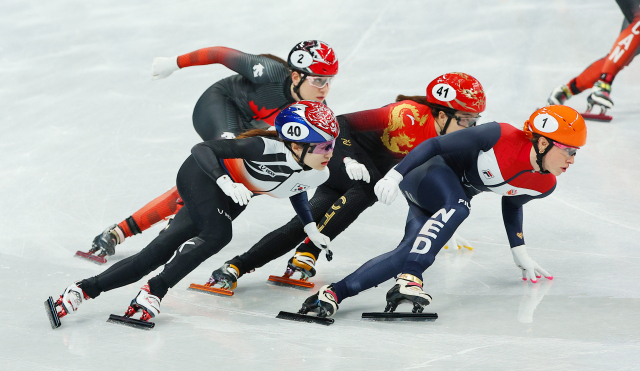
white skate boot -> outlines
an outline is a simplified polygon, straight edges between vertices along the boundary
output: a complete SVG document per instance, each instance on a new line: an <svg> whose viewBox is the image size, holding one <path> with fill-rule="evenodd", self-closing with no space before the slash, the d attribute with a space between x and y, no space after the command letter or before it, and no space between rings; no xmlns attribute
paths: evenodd
<svg viewBox="0 0 640 371"><path fill-rule="evenodd" d="M422 313L424 307L430 304L433 298L422 290L422 281L413 275L409 274L401 274L397 279L396 284L388 292L386 296L387 305L384 311L387 312L394 312L399 304L404 301L409 301L413 303L413 313Z"/></svg>
<svg viewBox="0 0 640 371"><path fill-rule="evenodd" d="M137 296L132 301L125 314L125 317L130 317L140 311L143 312L139 320L146 322L158 315L160 312L160 303L161 299L150 293L150 289L148 284L145 284L140 290Z"/></svg>
<svg viewBox="0 0 640 371"><path fill-rule="evenodd" d="M57 313L60 318L72 313L76 312L81 303L85 300L91 299L84 292L81 288L78 287L76 282L65 289L63 293L57 301L56 304Z"/></svg>

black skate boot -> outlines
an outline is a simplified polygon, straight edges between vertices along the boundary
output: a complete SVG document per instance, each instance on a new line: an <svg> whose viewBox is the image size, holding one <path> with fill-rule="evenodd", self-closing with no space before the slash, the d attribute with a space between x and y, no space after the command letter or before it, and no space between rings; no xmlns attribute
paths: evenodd
<svg viewBox="0 0 640 371"><path fill-rule="evenodd" d="M116 225L111 225L99 235L95 237L92 243L92 248L87 252L76 251L76 256L84 258L96 263L101 264L106 263L106 255L110 256L115 254L115 249L116 245L121 243L125 240L124 232Z"/></svg>
<svg viewBox="0 0 640 371"><path fill-rule="evenodd" d="M299 312L301 314L306 314L309 312L317 312L319 317L324 318L333 316L338 309L338 299L334 291L333 285L325 285L315 294L306 299Z"/></svg>
<svg viewBox="0 0 640 371"><path fill-rule="evenodd" d="M393 313L399 304L404 301L409 301L413 303L412 313L422 313L425 307L431 303L432 297L424 292L422 288L422 281L418 278L410 274L401 274L397 279L396 284L388 292L386 296L387 305L384 311L387 312Z"/></svg>
<svg viewBox="0 0 640 371"><path fill-rule="evenodd" d="M237 280L240 275L240 269L236 266L227 262L221 267L212 272L212 274L208 281L203 285L192 283L188 289L194 291L223 296L233 296L234 294L233 290L237 287ZM220 287L213 287L217 284L220 284Z"/></svg>
<svg viewBox="0 0 640 371"><path fill-rule="evenodd" d="M562 85L555 88L547 100L549 105L563 105L567 99L571 98L573 95L570 88L566 85Z"/></svg>
<svg viewBox="0 0 640 371"><path fill-rule="evenodd" d="M334 318L328 318L334 315L338 309L337 297L334 291L333 285L325 285L315 294L306 299L303 304L301 309L296 313L280 311L276 318L284 319L303 322L314 323L325 325L330 325L334 323ZM316 312L317 316L306 315L310 312Z"/></svg>
<svg viewBox="0 0 640 371"><path fill-rule="evenodd" d="M160 298L150 293L150 289L148 284L145 284L140 290L137 296L131 301L130 305L127 309L124 316L119 316L111 314L108 322L116 323L140 329L151 329L156 325L148 320L160 314ZM141 312L140 320L131 318L138 312Z"/></svg>
<svg viewBox="0 0 640 371"><path fill-rule="evenodd" d="M62 295L54 302L51 296L45 303L46 311L53 329L60 327L61 323L60 318L75 312L83 301L90 299L82 289L77 286L76 282L65 289Z"/></svg>
<svg viewBox="0 0 640 371"><path fill-rule="evenodd" d="M212 286L216 284L220 284L220 287L227 290L234 290L237 286L237 280L240 275L239 270L234 264L225 263L223 266L213 271L211 277L207 283Z"/></svg>

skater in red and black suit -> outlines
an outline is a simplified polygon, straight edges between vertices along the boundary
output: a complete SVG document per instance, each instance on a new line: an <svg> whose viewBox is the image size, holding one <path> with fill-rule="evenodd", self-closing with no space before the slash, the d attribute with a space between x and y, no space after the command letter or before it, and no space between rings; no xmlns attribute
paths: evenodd
<svg viewBox="0 0 640 371"><path fill-rule="evenodd" d="M636 55L640 53L640 0L615 0L625 17L622 29L609 54L593 63L579 75L571 80L566 84L555 88L548 99L548 103L552 105L564 104L567 99L589 88L594 88L587 98L587 113L595 106L599 106L602 110L598 113L585 115L585 118L609 121L611 117L605 115L606 110L613 107L613 102L610 96L611 92L611 86L616 75L633 60Z"/></svg>
<svg viewBox="0 0 640 371"><path fill-rule="evenodd" d="M155 58L152 67L153 80L167 77L179 69L198 65L221 64L238 73L217 82L205 91L196 104L193 113L193 126L204 141L223 139L231 139L243 132L252 129L266 129L273 126L274 119L280 110L289 104L303 99L324 102L330 90L332 78L338 73L338 60L332 48L322 41L311 40L301 42L294 47L289 54L287 62L271 55L255 55L224 47L214 47L206 48L171 58ZM138 234L160 221L176 213L183 204L176 186L116 225L109 226L103 233L95 237L91 252L102 256L114 254L116 245L123 242L125 238Z"/></svg>
<svg viewBox="0 0 640 371"><path fill-rule="evenodd" d="M361 213L376 202L373 185L390 169L412 150L425 140L473 126L486 105L485 95L480 82L473 77L463 73L448 73L433 80L427 87L426 96L409 97L400 95L397 102L380 108L337 116L341 127L342 146L338 146L330 163L331 175L328 181L318 188L310 202L313 216L322 232L333 240L356 220ZM223 287L235 287L237 278L283 255L297 247L295 254L288 262L285 277L290 277L295 272L300 272L303 281L316 274L315 266L321 250L308 241L303 242L305 237L302 223L295 217L290 222L265 236L248 251L228 261L218 271L216 276ZM350 148L355 156L357 161L343 153L343 148Z"/></svg>
<svg viewBox="0 0 640 371"><path fill-rule="evenodd" d="M206 141L193 147L192 154L182 165L177 175L176 184L185 204L177 214L172 223L139 253L118 262L99 275L79 281L67 287L55 303L51 298L48 312L54 328L60 325L59 318L76 311L84 300L95 298L104 292L136 282L162 265L164 269L144 285L127 311L126 316L130 317L137 312L142 311L141 321L146 321L160 313L160 302L169 290L194 269L229 243L232 237L232 221L244 210L253 194L267 194L276 198L288 198L301 221L308 237L319 246L328 246L329 238L320 233L311 215L306 189L317 187L329 178L328 164L339 132L337 121L330 109L320 102L301 101L284 108L275 119L276 132L257 128L241 135L239 139Z"/></svg>
<svg viewBox="0 0 640 371"><path fill-rule="evenodd" d="M523 205L532 200L548 196L556 188L556 177L565 172L573 163L577 152L586 142L587 130L582 116L570 107L555 105L536 110L524 124L524 132L506 123L492 122L448 135L427 140L412 151L374 187L380 202L390 204L401 190L409 205L404 237L396 249L372 259L344 279L323 288L304 302L301 313L315 311L322 317L333 315L343 300L397 276L396 283L386 294L387 310L393 312L402 300L412 303L414 312L421 312L433 299L423 289L423 272L433 264L437 254L458 227L469 216L472 197L478 193L491 191L501 195L503 220L514 261L522 273L522 279L536 283L543 274L548 279L554 278L528 255L523 234Z"/></svg>

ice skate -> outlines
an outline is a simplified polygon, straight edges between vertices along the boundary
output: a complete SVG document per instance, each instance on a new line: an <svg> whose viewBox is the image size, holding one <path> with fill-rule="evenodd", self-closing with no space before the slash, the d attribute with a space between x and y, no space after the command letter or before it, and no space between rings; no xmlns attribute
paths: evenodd
<svg viewBox="0 0 640 371"><path fill-rule="evenodd" d="M289 261L285 272L283 276L277 276L271 275L267 281L271 284L302 289L310 289L314 287L313 283L308 281L309 278L315 276L316 272L315 268L316 258L312 253L306 252L296 252L294 256ZM301 277L298 279L294 279L290 278L297 272L301 272Z"/></svg>
<svg viewBox="0 0 640 371"><path fill-rule="evenodd" d="M587 108L586 112L582 114L583 118L589 120L608 122L612 120L612 116L606 114L607 110L613 107L613 103L610 97L611 85L603 81L599 80L594 85L592 93L587 98ZM596 106L600 108L600 113L591 113L592 109Z"/></svg>
<svg viewBox="0 0 640 371"><path fill-rule="evenodd" d="M294 313L281 311L276 318L327 325L334 323L334 320L330 317L334 315L338 309L338 300L333 287L329 285L325 285L315 294L306 299L298 313ZM317 313L317 316L308 315L309 312Z"/></svg>
<svg viewBox="0 0 640 371"><path fill-rule="evenodd" d="M573 95L570 89L567 85L562 85L555 88L550 95L547 100L549 105L563 105L567 99L571 98Z"/></svg>
<svg viewBox="0 0 640 371"><path fill-rule="evenodd" d="M108 322L121 324L132 327L143 329L151 329L156 325L148 320L160 314L160 303L161 299L150 293L150 289L148 284L145 284L141 289L136 297L131 301L130 305L127 309L124 316L110 315ZM130 318L139 312L141 312L141 315L139 319Z"/></svg>
<svg viewBox="0 0 640 371"><path fill-rule="evenodd" d="M309 312L317 312L319 317L324 318L333 316L338 309L338 299L334 291L333 286L325 285L315 294L306 299L299 312L301 314L306 314Z"/></svg>
<svg viewBox="0 0 640 371"><path fill-rule="evenodd" d="M63 293L58 300L54 302L51 296L45 303L45 307L53 329L60 327L61 323L59 319L76 311L83 300L91 299L84 293L85 292L74 283L65 289Z"/></svg>
<svg viewBox="0 0 640 371"><path fill-rule="evenodd" d="M234 292L232 290L237 287L237 280L240 275L239 270L234 264L225 263L223 266L215 270L207 282L203 285L196 284L192 283L188 289L190 290L212 294L226 296L233 296ZM217 283L221 287L214 287Z"/></svg>
<svg viewBox="0 0 640 371"><path fill-rule="evenodd" d="M76 256L90 260L95 263L102 264L106 263L106 258L104 257L114 255L115 251L115 246L123 242L125 238L124 234L120 227L116 225L111 225L99 235L95 237L92 243L92 248L87 252L76 251Z"/></svg>
<svg viewBox="0 0 640 371"><path fill-rule="evenodd" d="M422 281L418 278L409 274L402 274L397 278L396 283L388 292L386 296L387 305L384 311L387 312L393 313L399 304L405 301L409 301L413 303L412 313L422 313L424 307L430 304L433 298L422 290Z"/></svg>

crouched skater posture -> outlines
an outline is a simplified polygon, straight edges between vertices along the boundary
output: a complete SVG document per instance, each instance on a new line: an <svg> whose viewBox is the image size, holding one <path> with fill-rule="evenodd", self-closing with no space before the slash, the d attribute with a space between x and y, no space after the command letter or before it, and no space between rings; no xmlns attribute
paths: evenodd
<svg viewBox="0 0 640 371"><path fill-rule="evenodd" d="M574 161L577 150L586 143L587 130L582 116L570 107L556 105L539 109L524 123L524 132L508 124L493 122L427 140L412 151L376 185L375 192L381 202L389 204L395 199L399 188L407 199L409 208L404 238L396 249L372 259L341 281L325 286L304 302L300 313L314 311L323 317L334 315L341 301L397 276L396 284L388 291L386 311L393 312L399 303L406 300L414 304L413 312L420 312L433 300L422 288L422 273L433 263L437 253L469 214L471 197L481 192L491 191L502 195L502 214L514 261L522 271L522 278L535 282L542 274L548 279L554 278L528 255L522 231L523 205L530 200L545 197L555 190L556 177L566 171Z"/></svg>
<svg viewBox="0 0 640 371"><path fill-rule="evenodd" d="M179 69L200 65L221 64L238 73L215 83L204 92L196 104L193 113L193 126L204 142L219 139L233 139L241 133L253 129L267 129L274 125L274 120L280 110L292 103L302 100L310 100L324 103L330 91L332 80L338 73L339 64L335 52L328 44L318 40L308 40L296 44L291 50L286 62L271 55L254 55L223 47L205 48L172 58L155 58L152 68L153 79L166 78ZM101 257L114 254L117 245L123 243L126 238L141 233L160 221L177 213L183 203L177 188L173 187L121 222L108 227L93 240L91 252Z"/></svg>
<svg viewBox="0 0 640 371"><path fill-rule="evenodd" d="M177 187L185 204L168 228L137 254L118 262L99 275L79 281L67 287L54 305L59 317L75 312L84 300L95 298L101 293L136 282L163 264L163 271L148 281L133 300L125 315L130 317L141 310L141 320L146 321L160 313L160 303L168 290L204 261L221 250L232 239L232 220L244 210L252 194L266 194L278 198L288 197L304 225L308 238L319 246L327 247L329 239L318 231L311 215L306 189L320 185L329 178L328 166L339 131L337 122L331 110L320 102L300 101L289 106L280 112L275 119L276 132L258 129L247 132L238 139L207 141L193 147L192 154L182 165L177 176Z"/></svg>
<svg viewBox="0 0 640 371"><path fill-rule="evenodd" d="M334 155L328 166L331 170L329 179L319 187L310 201L311 211L320 231L333 240L354 222L358 216L377 201L374 191L374 184L406 155L427 139L474 126L480 114L485 110L486 100L483 88L478 80L468 74L455 72L441 75L430 82L426 89L426 95L409 97L400 94L396 102L380 108L341 115L337 117L341 131ZM303 282L316 274L316 266L321 250L305 239L304 226L295 216L290 222L266 235L248 251L228 261L213 276L224 288L235 287L237 279L245 273L256 269L296 248L294 256L289 259L284 277L290 277L296 272L300 272ZM355 156L355 160L348 156ZM352 154L348 153L350 147Z"/></svg>

